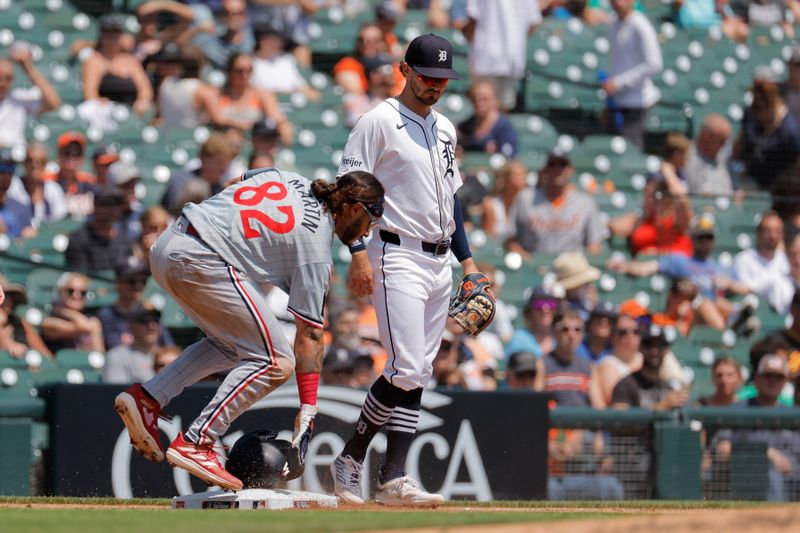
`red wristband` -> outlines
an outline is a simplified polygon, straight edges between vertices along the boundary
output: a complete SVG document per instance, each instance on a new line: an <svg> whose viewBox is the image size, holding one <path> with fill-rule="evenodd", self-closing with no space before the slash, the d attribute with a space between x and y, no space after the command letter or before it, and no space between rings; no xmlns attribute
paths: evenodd
<svg viewBox="0 0 800 533"><path fill-rule="evenodd" d="M299 372L296 373L297 385L301 404L317 405L317 397L320 375L319 373L304 373Z"/></svg>

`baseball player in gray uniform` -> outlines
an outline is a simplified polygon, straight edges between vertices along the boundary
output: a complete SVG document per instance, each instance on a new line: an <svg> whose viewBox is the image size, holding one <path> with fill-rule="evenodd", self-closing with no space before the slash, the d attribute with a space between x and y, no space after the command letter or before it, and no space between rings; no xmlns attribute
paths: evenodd
<svg viewBox="0 0 800 533"><path fill-rule="evenodd" d="M460 205L454 193L463 183L455 159L456 131L450 120L430 108L441 98L449 79L458 79L458 74L452 68L453 46L445 38L429 34L417 37L409 45L400 69L406 79L405 88L397 98L389 98L361 117L349 137L339 169L339 176L354 170L372 172L382 184L386 192L386 207L379 231L365 248L363 244L351 246L352 258L348 280L350 290L357 295L371 294L378 318L380 335L388 356L384 372L371 387L352 436L332 465L336 494L344 501L357 504L364 503L361 484L362 465L372 438L385 425L387 433L387 452L375 498L377 502L392 505L436 505L444 499L440 495L429 493L405 472L406 457L416 431L423 388L428 384L445 325L452 286L451 249L466 273L477 272L464 231Z"/></svg>
<svg viewBox="0 0 800 533"><path fill-rule="evenodd" d="M148 459L159 461L165 457L156 423L162 409L186 387L211 374L231 369L216 393L185 434L179 434L165 452L169 464L183 468L209 484L240 491L243 483L222 468L213 447L232 422L250 406L286 381L296 369L301 408L295 422L293 445L302 463L313 428L323 348L323 310L332 270L331 250L333 233L347 245L367 235L383 214L383 188L373 175L362 171L349 172L333 184L274 169L257 169L246 172L240 181L199 204L186 204L181 217L153 245L150 258L153 277L207 336L186 348L178 359L144 384L136 384L117 396L114 406L127 427L133 446ZM288 310L294 315L297 331L293 349L283 335L274 313L268 308L261 288L267 283L282 288L289 296Z"/></svg>

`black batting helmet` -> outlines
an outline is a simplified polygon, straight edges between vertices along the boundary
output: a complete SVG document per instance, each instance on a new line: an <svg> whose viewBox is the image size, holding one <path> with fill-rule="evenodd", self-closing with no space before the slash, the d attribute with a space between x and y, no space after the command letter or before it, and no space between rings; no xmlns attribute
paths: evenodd
<svg viewBox="0 0 800 533"><path fill-rule="evenodd" d="M245 489L250 488L256 488L269 489L278 487L282 481L293 479L300 476L303 470L299 463L296 452L289 441L278 439L275 431L268 429L259 429L244 435L236 441L229 454L225 467L228 472L241 480Z"/></svg>

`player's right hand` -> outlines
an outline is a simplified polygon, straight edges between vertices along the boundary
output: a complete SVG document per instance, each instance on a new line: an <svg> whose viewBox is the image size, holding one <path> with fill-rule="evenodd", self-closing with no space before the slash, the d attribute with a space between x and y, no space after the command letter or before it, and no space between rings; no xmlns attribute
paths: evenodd
<svg viewBox="0 0 800 533"><path fill-rule="evenodd" d="M353 253L351 263L349 268L347 284L349 292L354 296L361 297L370 295L372 292L372 269L366 251Z"/></svg>

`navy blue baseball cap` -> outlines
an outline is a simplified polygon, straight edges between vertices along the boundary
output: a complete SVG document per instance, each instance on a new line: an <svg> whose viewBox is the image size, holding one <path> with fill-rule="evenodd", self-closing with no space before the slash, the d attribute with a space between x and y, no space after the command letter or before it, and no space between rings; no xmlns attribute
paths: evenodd
<svg viewBox="0 0 800 533"><path fill-rule="evenodd" d="M452 68L453 54L453 45L446 39L434 34L427 34L416 37L408 46L405 57L405 61L413 70L419 74L433 78L454 79L460 79L459 74Z"/></svg>

